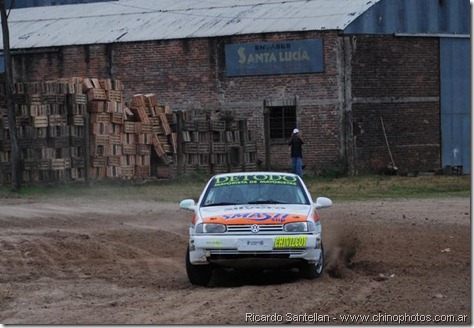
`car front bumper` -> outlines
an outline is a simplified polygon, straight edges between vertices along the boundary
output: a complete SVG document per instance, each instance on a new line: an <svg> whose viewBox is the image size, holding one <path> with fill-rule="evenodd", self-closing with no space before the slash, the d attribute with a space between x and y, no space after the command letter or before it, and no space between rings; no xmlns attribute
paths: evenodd
<svg viewBox="0 0 474 328"><path fill-rule="evenodd" d="M258 235L253 236L245 235L218 235L214 236L204 235L195 235L190 240L190 262L194 265L203 265L211 263L219 264L227 266L237 266L248 263L249 267L257 264L265 266L276 266L283 265L294 262L303 261L310 263L317 263L320 258L321 252L321 234L317 234L285 235Z"/></svg>

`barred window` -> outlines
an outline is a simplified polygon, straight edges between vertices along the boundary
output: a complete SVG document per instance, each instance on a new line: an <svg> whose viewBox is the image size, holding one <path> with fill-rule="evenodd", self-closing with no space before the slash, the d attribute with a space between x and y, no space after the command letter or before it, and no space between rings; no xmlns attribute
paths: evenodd
<svg viewBox="0 0 474 328"><path fill-rule="evenodd" d="M284 142L288 140L293 130L296 126L296 106L275 106L273 107L269 107L270 117L270 137L272 141L277 142Z"/></svg>

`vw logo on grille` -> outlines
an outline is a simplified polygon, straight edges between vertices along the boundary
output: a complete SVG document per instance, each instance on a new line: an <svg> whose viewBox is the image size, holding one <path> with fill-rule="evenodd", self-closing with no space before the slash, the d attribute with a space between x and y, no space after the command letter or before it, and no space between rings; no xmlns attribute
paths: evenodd
<svg viewBox="0 0 474 328"><path fill-rule="evenodd" d="M251 228L251 232L254 233L258 233L260 228L259 229L259 225L255 224L250 227Z"/></svg>

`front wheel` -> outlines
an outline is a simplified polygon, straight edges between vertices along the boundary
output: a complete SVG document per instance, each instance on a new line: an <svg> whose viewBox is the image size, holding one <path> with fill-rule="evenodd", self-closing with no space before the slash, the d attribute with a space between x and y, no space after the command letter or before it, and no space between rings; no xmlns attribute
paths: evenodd
<svg viewBox="0 0 474 328"><path fill-rule="evenodd" d="M321 244L321 248L320 259L319 257L318 263L314 264L305 263L300 266L299 270L302 276L307 279L313 279L318 278L322 275L324 268L324 250L322 245Z"/></svg>
<svg viewBox="0 0 474 328"><path fill-rule="evenodd" d="M212 268L211 264L205 265L194 265L190 262L190 258L189 245L186 254L186 270L188 278L191 284L196 285L203 286L207 286L210 281L212 273Z"/></svg>

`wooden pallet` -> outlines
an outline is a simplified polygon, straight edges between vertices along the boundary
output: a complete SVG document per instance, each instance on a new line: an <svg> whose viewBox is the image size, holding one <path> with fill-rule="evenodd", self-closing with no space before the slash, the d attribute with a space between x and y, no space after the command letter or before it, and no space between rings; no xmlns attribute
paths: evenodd
<svg viewBox="0 0 474 328"><path fill-rule="evenodd" d="M105 112L105 105L106 105L104 101L91 101L87 103L87 110L92 113L101 113Z"/></svg>
<svg viewBox="0 0 474 328"><path fill-rule="evenodd" d="M129 134L135 133L135 122L129 122L125 121L124 124L124 133Z"/></svg>
<svg viewBox="0 0 474 328"><path fill-rule="evenodd" d="M71 118L71 125L78 126L84 126L84 120L85 120L83 116L81 115L72 115Z"/></svg>
<svg viewBox="0 0 474 328"><path fill-rule="evenodd" d="M106 167L107 165L107 157L103 156L93 156L91 159L91 166L94 168L102 167Z"/></svg>
<svg viewBox="0 0 474 328"><path fill-rule="evenodd" d="M148 144L138 144L137 147L137 155L151 155L151 146Z"/></svg>
<svg viewBox="0 0 474 328"><path fill-rule="evenodd" d="M91 123L110 123L110 115L107 113L92 113L90 119L91 119Z"/></svg>
<svg viewBox="0 0 474 328"><path fill-rule="evenodd" d="M152 139L152 143L155 151L156 153L159 157L162 157L167 154L166 153L161 143L156 135L153 135Z"/></svg>
<svg viewBox="0 0 474 328"><path fill-rule="evenodd" d="M87 102L87 95L85 94L79 94L75 93L73 94L69 94L68 96L71 104L78 104L85 105Z"/></svg>
<svg viewBox="0 0 474 328"><path fill-rule="evenodd" d="M171 129L169 124L167 115L164 113L160 113L159 115L162 126L164 130L165 135L168 135L172 133Z"/></svg>
<svg viewBox="0 0 474 328"><path fill-rule="evenodd" d="M135 174L135 166L121 166L120 169L120 176L123 177L128 177L130 178L134 176Z"/></svg>
<svg viewBox="0 0 474 328"><path fill-rule="evenodd" d="M123 155L136 155L137 153L137 145L135 144L123 144L122 147L122 151Z"/></svg>
<svg viewBox="0 0 474 328"><path fill-rule="evenodd" d="M32 122L34 127L39 128L44 128L48 127L48 116L36 116L32 117Z"/></svg>
<svg viewBox="0 0 474 328"><path fill-rule="evenodd" d="M120 166L121 164L121 157L123 156L108 156L107 159L107 165L110 166Z"/></svg>
<svg viewBox="0 0 474 328"><path fill-rule="evenodd" d="M138 134L138 144L140 144L151 145L153 141L152 142L152 137L153 135L149 133L140 133L142 134Z"/></svg>
<svg viewBox="0 0 474 328"><path fill-rule="evenodd" d="M106 90L98 88L95 87L88 90L87 91L87 96L89 101L107 100L107 97Z"/></svg>
<svg viewBox="0 0 474 328"><path fill-rule="evenodd" d="M211 145L211 149L212 153L220 154L227 153L227 147L226 143L222 142L213 142Z"/></svg>
<svg viewBox="0 0 474 328"><path fill-rule="evenodd" d="M225 131L226 126L226 122L225 121L217 120L210 120L210 130L213 131Z"/></svg>
<svg viewBox="0 0 474 328"><path fill-rule="evenodd" d="M159 105L158 104L158 103L156 95L151 93L149 93L144 95L145 101L145 105L149 107L149 108L153 108ZM156 113L157 112L153 113L153 111L152 110L152 116L156 116Z"/></svg>
<svg viewBox="0 0 474 328"><path fill-rule="evenodd" d="M110 120L112 123L121 125L124 124L124 117L123 113L112 113L111 116Z"/></svg>
<svg viewBox="0 0 474 328"><path fill-rule="evenodd" d="M110 102L122 103L123 99L122 96L122 92L117 90L107 90L106 93L107 100L112 101Z"/></svg>
<svg viewBox="0 0 474 328"><path fill-rule="evenodd" d="M150 166L148 165L136 165L135 168L135 176L140 177L149 177L150 175Z"/></svg>
<svg viewBox="0 0 474 328"><path fill-rule="evenodd" d="M132 96L132 106L140 108L140 107L144 107L146 105L145 102L145 98L143 94L136 94Z"/></svg>
<svg viewBox="0 0 474 328"><path fill-rule="evenodd" d="M50 127L51 126L56 126L67 125L67 116L65 115L49 115L48 122Z"/></svg>

